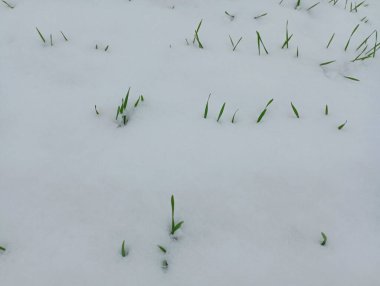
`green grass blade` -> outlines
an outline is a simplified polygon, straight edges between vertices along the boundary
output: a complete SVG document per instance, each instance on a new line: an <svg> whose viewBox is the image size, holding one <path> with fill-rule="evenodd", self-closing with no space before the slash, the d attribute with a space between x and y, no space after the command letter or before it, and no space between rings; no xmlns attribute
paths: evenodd
<svg viewBox="0 0 380 286"><path fill-rule="evenodd" d="M36 26L36 29L41 39L45 44L46 42L46 41L42 34Z"/></svg>
<svg viewBox="0 0 380 286"><path fill-rule="evenodd" d="M290 37L286 38L284 44L283 42L282 49L284 49L286 45L287 49L289 46L289 42L293 36L293 33Z"/></svg>
<svg viewBox="0 0 380 286"><path fill-rule="evenodd" d="M11 8L12 9L16 8L15 7L11 5L7 2L3 0L2 1L3 3L7 5L7 7Z"/></svg>
<svg viewBox="0 0 380 286"><path fill-rule="evenodd" d="M344 76L344 77L353 81L358 81L359 83L360 80L356 78L348 76Z"/></svg>
<svg viewBox="0 0 380 286"><path fill-rule="evenodd" d="M159 245L157 245L160 250L164 253L167 253L167 251L163 246Z"/></svg>
<svg viewBox="0 0 380 286"><path fill-rule="evenodd" d="M68 39L65 34L61 31L60 32L62 35L65 41L68 41Z"/></svg>
<svg viewBox="0 0 380 286"><path fill-rule="evenodd" d="M175 204L174 195L172 195L171 198L171 203L172 219L172 225L171 230L172 228L171 232L172 236L174 234L174 230L175 226L174 216Z"/></svg>
<svg viewBox="0 0 380 286"><path fill-rule="evenodd" d="M323 232L321 232L322 238L322 240L320 244L323 246L325 246L327 242L327 237L325 233Z"/></svg>
<svg viewBox="0 0 380 286"><path fill-rule="evenodd" d="M123 106L123 110L125 110L127 107L129 96L131 87L130 89L130 86L125 97Z"/></svg>
<svg viewBox="0 0 380 286"><path fill-rule="evenodd" d="M330 39L326 47L328 49L333 40L335 36L335 34L334 32Z"/></svg>
<svg viewBox="0 0 380 286"><path fill-rule="evenodd" d="M125 240L123 240L121 249L121 253L122 257L126 257L128 254L128 253L125 247Z"/></svg>
<svg viewBox="0 0 380 286"><path fill-rule="evenodd" d="M202 18L198 25L195 31L193 42L193 44L194 44L196 40L196 36L198 33L201 27L203 20Z"/></svg>
<svg viewBox="0 0 380 286"><path fill-rule="evenodd" d="M340 130L344 128L347 123L347 119L344 123L338 126L338 130Z"/></svg>
<svg viewBox="0 0 380 286"><path fill-rule="evenodd" d="M319 2L316 3L308 8L307 11L309 11L314 8L321 3Z"/></svg>
<svg viewBox="0 0 380 286"><path fill-rule="evenodd" d="M266 107L261 113L258 118L257 121L257 123L261 123L260 122L264 116L267 110Z"/></svg>
<svg viewBox="0 0 380 286"><path fill-rule="evenodd" d="M325 110L325 115L328 115L329 113L329 109L327 104L326 103Z"/></svg>
<svg viewBox="0 0 380 286"><path fill-rule="evenodd" d="M242 39L242 38L241 36L240 38L236 44L233 49L234 52L241 41Z"/></svg>
<svg viewBox="0 0 380 286"><path fill-rule="evenodd" d="M184 222L185 221L182 221L180 222L175 225L173 230L172 233L173 234L179 229L180 229Z"/></svg>
<svg viewBox="0 0 380 286"><path fill-rule="evenodd" d="M217 119L217 121L218 123L224 111L226 103L224 101L224 103L221 108Z"/></svg>
<svg viewBox="0 0 380 286"><path fill-rule="evenodd" d="M135 109L138 105L140 101L140 96L135 103L134 105Z"/></svg>
<svg viewBox="0 0 380 286"><path fill-rule="evenodd" d="M300 118L298 111L295 106L294 106L292 102L291 101L291 106L293 111L297 118Z"/></svg>
<svg viewBox="0 0 380 286"><path fill-rule="evenodd" d="M256 20L267 15L269 13L264 13L259 15L255 17L253 18L256 19Z"/></svg>
<svg viewBox="0 0 380 286"><path fill-rule="evenodd" d="M270 106L269 105L275 100L273 98L269 100L266 106L266 108Z"/></svg>
<svg viewBox="0 0 380 286"><path fill-rule="evenodd" d="M359 27L360 25L361 24L357 24L357 25L353 30L348 40L344 49L346 52L347 50L349 45L352 37L355 33Z"/></svg>
<svg viewBox="0 0 380 286"><path fill-rule="evenodd" d="M332 63L336 62L336 60L331 60L333 61L329 61L321 63L320 66L323 66L328 65Z"/></svg>
<svg viewBox="0 0 380 286"><path fill-rule="evenodd" d="M209 104L209 100L211 95L211 92L208 97L208 98L205 108L204 112L204 116L203 116L205 120L207 118L208 112L209 106L208 108Z"/></svg>
<svg viewBox="0 0 380 286"><path fill-rule="evenodd" d="M235 123L235 117L237 113L239 110L238 108L233 115L231 122L231 123Z"/></svg>
<svg viewBox="0 0 380 286"><path fill-rule="evenodd" d="M1 246L0 247L1 252L2 251L6 251L6 248Z"/></svg>

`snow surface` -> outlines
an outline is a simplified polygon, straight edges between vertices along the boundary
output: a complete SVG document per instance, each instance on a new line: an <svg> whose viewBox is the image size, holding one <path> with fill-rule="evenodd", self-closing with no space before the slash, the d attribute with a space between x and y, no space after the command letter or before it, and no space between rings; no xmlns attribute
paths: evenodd
<svg viewBox="0 0 380 286"><path fill-rule="evenodd" d="M280 6L277 0L75 0L11 0L14 10L0 4L0 242L7 250L0 254L0 286L44 285L190 285L340 285L380 286L380 212L379 57L363 62L349 63L359 53L354 50L373 30L380 27L380 1L370 0L356 14L345 10L343 0L334 7L325 0L310 11L305 10L317 1L303 0L299 10L293 9L296 1L284 0ZM130 115L128 125L119 128L115 118L117 107L131 86L131 103L142 93L146 99ZM171 193L176 197L176 219L185 221L176 241L169 237ZM191 44L195 28L202 18L203 23L199 33L204 49ZM260 33L270 54L258 56L256 31ZM287 19L292 37L289 49L281 50ZM255 122L270 98L274 99L260 125ZM53 35L53 46L41 42L35 28L39 28L47 40ZM344 47L353 29L359 22L360 27L354 35L346 54ZM211 93L209 117L203 120L203 111L209 93ZM120 256L120 247L124 239L130 251L126 258ZM234 53L228 35L235 40L244 37ZM215 120L224 101L227 107L219 123ZM320 246L321 231L328 235L327 246ZM289 102L294 103L300 114L300 120L294 116ZM163 256L156 244L164 245L169 252ZM338 61L321 69L319 64L330 60ZM165 272L161 267L162 259L167 259L169 267ZM230 122L232 114L239 108L234 125ZM335 37L329 49L325 46L333 33ZM266 12L266 16L254 21L253 17ZM323 115L326 103L329 107L329 116ZM70 41L65 42L59 31L63 31ZM347 124L341 131L336 128L346 120ZM342 76L358 77L359 83ZM236 16L232 22L224 11ZM94 114L95 103L101 115ZM369 23L360 22L365 15ZM300 56L295 58L298 45Z"/></svg>

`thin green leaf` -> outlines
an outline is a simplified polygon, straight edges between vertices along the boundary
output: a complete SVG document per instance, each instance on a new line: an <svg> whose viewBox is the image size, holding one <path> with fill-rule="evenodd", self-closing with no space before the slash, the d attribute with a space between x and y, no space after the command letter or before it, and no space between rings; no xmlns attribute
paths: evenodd
<svg viewBox="0 0 380 286"><path fill-rule="evenodd" d="M163 246L159 245L157 245L160 250L164 253L168 252L167 251Z"/></svg>
<svg viewBox="0 0 380 286"><path fill-rule="evenodd" d="M327 237L325 233L323 232L321 232L322 238L321 245L324 246L326 245L327 241Z"/></svg>
<svg viewBox="0 0 380 286"><path fill-rule="evenodd" d="M122 257L126 257L128 255L128 251L126 249L125 244L125 240L123 240L121 249L121 253Z"/></svg>
<svg viewBox="0 0 380 286"><path fill-rule="evenodd" d="M41 39L45 44L46 42L46 41L42 34L36 26L36 29Z"/></svg>
<svg viewBox="0 0 380 286"><path fill-rule="evenodd" d="M233 115L231 122L231 123L235 123L235 118L236 114L239 110L238 108Z"/></svg>
<svg viewBox="0 0 380 286"><path fill-rule="evenodd" d="M295 106L294 106L292 102L291 101L291 106L293 111L297 118L300 118L298 111Z"/></svg>
<svg viewBox="0 0 380 286"><path fill-rule="evenodd" d="M340 130L344 128L347 122L347 119L343 124L339 125L338 128Z"/></svg>
<svg viewBox="0 0 380 286"><path fill-rule="evenodd" d="M211 94L211 92L208 97L208 98L205 108L204 112L204 116L203 116L206 120L208 113L209 100L210 98Z"/></svg>
<svg viewBox="0 0 380 286"><path fill-rule="evenodd" d="M336 60L331 60L333 61L329 61L321 63L320 66L323 66L328 65L332 63L336 62Z"/></svg>
<svg viewBox="0 0 380 286"><path fill-rule="evenodd" d="M261 113L258 118L257 120L257 124L258 123L261 121L265 114L267 110L266 107Z"/></svg>
<svg viewBox="0 0 380 286"><path fill-rule="evenodd" d="M359 79L352 77L348 76L344 76L344 77L353 81L361 81Z"/></svg>
<svg viewBox="0 0 380 286"><path fill-rule="evenodd" d="M224 111L226 103L224 103L221 108L217 119L217 121L218 123Z"/></svg>

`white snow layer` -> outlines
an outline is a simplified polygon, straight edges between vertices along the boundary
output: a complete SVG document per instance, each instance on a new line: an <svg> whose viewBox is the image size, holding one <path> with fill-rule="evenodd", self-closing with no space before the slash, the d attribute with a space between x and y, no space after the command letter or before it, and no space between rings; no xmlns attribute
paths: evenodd
<svg viewBox="0 0 380 286"><path fill-rule="evenodd" d="M341 0L336 5L327 0L307 11L318 0L303 0L296 10L296 0L223 0L65 0L8 0L13 9L0 1L0 245L7 249L0 253L0 286L167 285L195 286L307 285L380 286L380 134L379 56L363 61L350 62L360 53L356 49L371 32L380 27L380 1L368 0L354 12ZM175 219L184 223L175 240L168 235L171 221L170 197L173 193L176 201ZM127 126L115 120L117 108L130 86ZM258 54L256 31L260 34L269 54ZM194 31L202 18L199 38L205 49L193 43ZM274 98L260 124L255 123L268 101ZM288 49L283 49L287 19L290 38ZM119 252L124 239L130 254L123 258ZM375 32L367 42L367 52L376 45ZM207 120L202 117L209 93L211 93ZM345 53L345 46L356 24L360 24ZM320 246L321 232L326 233L328 240L326 246ZM145 98L136 108L131 107L141 93ZM226 106L220 121L215 122L224 101ZM235 43L243 37L233 53L229 34ZM290 102L298 109L300 118L295 118ZM165 258L170 266L164 271L160 265ZM36 30L36 26L47 40L44 45ZM165 255L157 248L158 244L167 248ZM334 32L335 36L328 50L326 45ZM235 124L230 119L237 108ZM321 67L321 62L337 61ZM236 17L232 21L225 11ZM327 103L330 114L324 114ZM60 31L69 39L66 43ZM346 121L344 128L337 130Z"/></svg>

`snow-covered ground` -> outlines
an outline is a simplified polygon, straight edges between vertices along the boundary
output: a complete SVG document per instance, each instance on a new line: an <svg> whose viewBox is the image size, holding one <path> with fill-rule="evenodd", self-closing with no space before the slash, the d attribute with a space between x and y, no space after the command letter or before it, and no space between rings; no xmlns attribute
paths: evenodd
<svg viewBox="0 0 380 286"><path fill-rule="evenodd" d="M294 10L297 0L244 0L64 0L10 0L13 10L0 1L0 243L7 250L0 253L0 286L166 285L197 286L226 285L309 285L380 286L380 132L379 56L363 61L351 62L365 46L356 51L361 42L380 26L380 1L368 0L354 13L340 0L335 6L327 0L307 11L318 0L302 0L299 8ZM127 126L115 120L117 108L130 86ZM170 197L173 193L175 197L175 221L185 220L174 241L169 235L171 219ZM269 54L258 54L256 31L260 34ZM199 38L205 49L193 43L194 31L202 18ZM287 19L290 39L288 49L283 49ZM128 256L122 257L119 250L124 239L129 250ZM273 99L260 123L255 123L268 101ZM366 53L376 44L375 33L368 40ZM211 93L207 120L202 117L209 93ZM356 24L360 24L345 53L345 46ZM321 232L326 233L328 240L326 246L320 246ZM131 107L141 93L145 97L136 108ZM226 105L220 121L215 122L224 101ZM235 43L243 37L233 53L229 34ZM35 28L41 31L47 43L43 44ZM298 110L300 119L292 112L291 101ZM160 265L166 259L170 267L165 271ZM158 244L168 249L165 255L157 248ZM230 119L237 108L235 124ZM321 67L321 62L336 61ZM330 114L324 115L326 103ZM235 16L232 21L225 11ZM328 49L327 44L336 33Z"/></svg>

